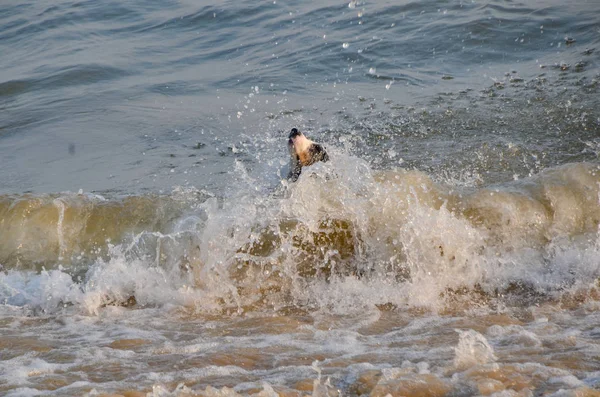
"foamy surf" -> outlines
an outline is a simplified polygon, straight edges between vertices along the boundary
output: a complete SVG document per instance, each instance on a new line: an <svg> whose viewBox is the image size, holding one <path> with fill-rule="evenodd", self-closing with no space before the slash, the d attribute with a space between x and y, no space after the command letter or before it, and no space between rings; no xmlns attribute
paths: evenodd
<svg viewBox="0 0 600 397"><path fill-rule="evenodd" d="M344 167L335 164L307 173L283 193L261 194L240 190L239 196L220 199L196 193L158 197L130 197L114 200L82 195L4 197L2 211L3 302L13 305L38 307L42 301L44 310L50 310L56 302L81 305L91 312L109 303L135 302L144 305L172 304L195 307L199 310L257 310L294 306L340 310L344 297L358 296L349 307L378 305L421 306L440 309L459 291L476 290L483 302L518 289L546 300L576 288L594 288L598 270L598 226L600 218L599 192L600 174L597 165L586 163L571 164L548 170L527 179L476 189L437 183L420 171L373 171L358 159L344 159ZM42 272L26 271L41 268Z"/></svg>
<svg viewBox="0 0 600 397"><path fill-rule="evenodd" d="M597 316L600 245L598 234L600 173L596 163L575 163L553 168L526 179L477 188L452 181L436 182L427 174L414 170L374 170L361 160L340 153L331 162L305 171L296 183L265 193L254 190L247 174L240 171L238 193L224 198L187 189L169 195L110 198L81 194L3 197L0 298L7 358L1 361L0 389L10 395L104 395L106 390L119 395L179 396L368 395L530 395L533 390L591 396L598 385L594 320ZM103 376L95 377L93 367L105 368Z"/></svg>
<svg viewBox="0 0 600 397"><path fill-rule="evenodd" d="M2 5L0 79L0 396L258 396L445 396L597 396L600 389L598 155L600 151L599 2L363 2L222 2L216 6L193 2L39 2L19 0ZM287 141L293 127L324 147L330 161L311 164L305 157L299 181L289 182Z"/></svg>

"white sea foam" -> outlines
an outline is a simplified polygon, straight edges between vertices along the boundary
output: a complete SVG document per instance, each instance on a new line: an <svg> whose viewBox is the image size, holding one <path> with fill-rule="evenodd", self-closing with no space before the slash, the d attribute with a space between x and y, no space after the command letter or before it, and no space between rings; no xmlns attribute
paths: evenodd
<svg viewBox="0 0 600 397"><path fill-rule="evenodd" d="M457 368L464 369L479 364L487 364L495 361L496 357L493 349L485 337L472 329L467 331L457 330L459 334L459 341L457 346L455 349L455 356L454 363Z"/></svg>
<svg viewBox="0 0 600 397"><path fill-rule="evenodd" d="M516 344L529 347L542 347L542 342L538 336L534 333L525 329L521 326L517 325L512 325L504 327L498 325L494 325L488 329L487 334L500 339L499 342L504 345L511 344Z"/></svg>
<svg viewBox="0 0 600 397"><path fill-rule="evenodd" d="M193 201L201 192L183 188L173 193L173 202L192 204L161 231L143 231L126 238L120 243L106 244L105 253L89 264L85 275L66 266L37 273L7 268L0 276L0 299L7 304L50 311L70 303L96 315L105 305L122 304L132 298L141 306L177 305L210 312L227 307L242 311L267 299L275 307L292 303L343 315L384 304L442 309L447 291L477 286L487 293L505 289L516 281L544 295L594 288L594 281L600 274L600 245L596 218L600 219L597 181L599 172L593 165L577 164L558 168L505 188L487 188L471 192L434 182L428 175L417 171L373 171L368 164L335 148L328 148L333 160L304 171L297 183L267 195L255 192L255 182L238 162L240 187L229 197L219 199L203 193L204 201ZM74 243L67 238L68 205L71 199L82 213L88 208L79 196L51 202L61 210L56 224L58 249L63 255ZM276 285L282 293L266 298L264 294ZM544 200L550 200L554 214L550 216Z"/></svg>
<svg viewBox="0 0 600 397"><path fill-rule="evenodd" d="M70 275L60 270L43 271L39 273L10 270L4 273L0 273L0 301L7 305L16 306L28 306L51 311L64 304L77 302L81 299L82 295L78 285L74 283Z"/></svg>

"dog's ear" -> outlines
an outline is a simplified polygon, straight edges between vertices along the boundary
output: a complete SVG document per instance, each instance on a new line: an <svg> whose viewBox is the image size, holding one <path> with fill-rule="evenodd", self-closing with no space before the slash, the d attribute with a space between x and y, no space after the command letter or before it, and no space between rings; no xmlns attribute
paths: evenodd
<svg viewBox="0 0 600 397"><path fill-rule="evenodd" d="M310 147L309 151L311 154L311 164L320 161L326 162L329 161L329 157L323 146L319 144L314 144Z"/></svg>

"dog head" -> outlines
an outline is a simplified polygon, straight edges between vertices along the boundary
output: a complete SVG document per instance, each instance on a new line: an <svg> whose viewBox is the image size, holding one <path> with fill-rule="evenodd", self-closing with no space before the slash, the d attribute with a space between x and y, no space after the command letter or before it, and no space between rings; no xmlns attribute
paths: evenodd
<svg viewBox="0 0 600 397"><path fill-rule="evenodd" d="M289 134L288 147L290 154L290 172L287 178L293 181L297 180L301 172L302 166L309 166L319 161L325 162L329 160L329 157L323 146L312 141L304 136L304 134L294 127Z"/></svg>

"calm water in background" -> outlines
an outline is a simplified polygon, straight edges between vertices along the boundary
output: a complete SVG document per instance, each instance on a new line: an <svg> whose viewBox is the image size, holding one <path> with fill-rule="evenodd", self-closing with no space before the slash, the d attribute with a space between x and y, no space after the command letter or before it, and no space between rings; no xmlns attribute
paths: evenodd
<svg viewBox="0 0 600 397"><path fill-rule="evenodd" d="M596 393L600 387L599 305L600 139L600 3L596 1L456 2L223 2L207 6L195 2L10 1L0 9L0 324L0 393L11 395L186 394L337 394L522 395ZM332 162L316 166L291 187L281 180L287 165L286 136L293 126L327 146Z"/></svg>

